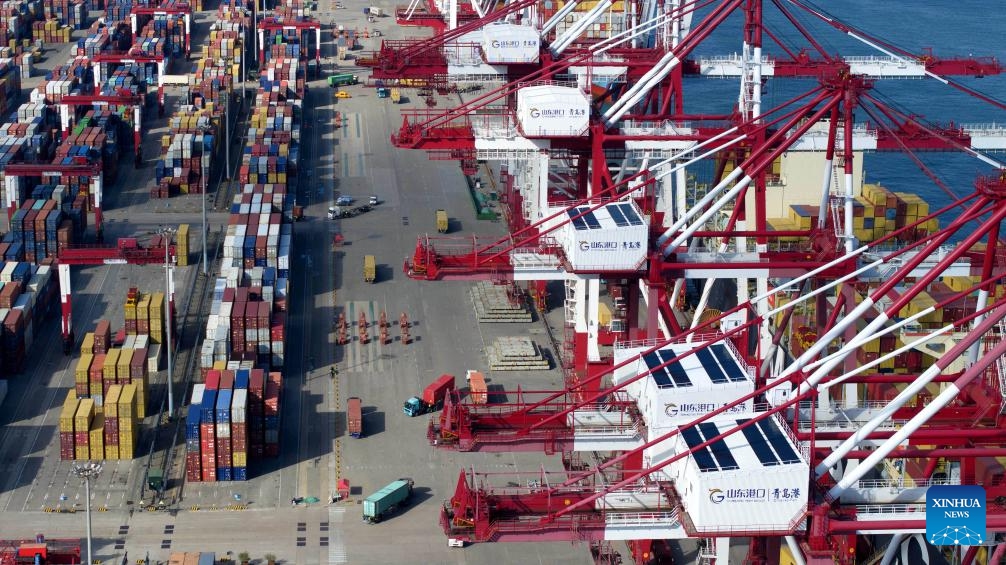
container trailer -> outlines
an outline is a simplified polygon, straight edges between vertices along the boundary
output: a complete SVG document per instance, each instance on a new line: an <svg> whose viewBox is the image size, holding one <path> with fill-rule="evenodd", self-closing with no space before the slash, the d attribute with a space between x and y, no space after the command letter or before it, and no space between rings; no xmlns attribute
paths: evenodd
<svg viewBox="0 0 1006 565"><path fill-rule="evenodd" d="M449 229L449 222L447 214L445 210L439 209L436 212L436 225L438 232L443 233L447 233Z"/></svg>
<svg viewBox="0 0 1006 565"><path fill-rule="evenodd" d="M358 83L359 79L358 75L351 73L338 73L328 77L328 85L333 88L346 85L354 85Z"/></svg>
<svg viewBox="0 0 1006 565"><path fill-rule="evenodd" d="M371 524L380 522L386 515L394 511L397 507L405 505L411 496L415 482L409 478L401 478L391 483L365 499L363 503L363 520Z"/></svg>
<svg viewBox="0 0 1006 565"><path fill-rule="evenodd" d="M362 412L361 399L358 397L349 397L347 403L347 428L350 435L355 438L362 438Z"/></svg>
<svg viewBox="0 0 1006 565"><path fill-rule="evenodd" d="M482 405L487 404L488 396L487 387L483 373L473 370L466 371L466 378L469 388L469 394L473 404Z"/></svg>
<svg viewBox="0 0 1006 565"><path fill-rule="evenodd" d="M403 405L403 413L409 416L414 417L440 409L448 392L456 388L454 375L447 374L443 374L425 388L421 397L415 396L408 399Z"/></svg>
<svg viewBox="0 0 1006 565"><path fill-rule="evenodd" d="M395 104L401 104L401 92L399 88L390 88L390 95L391 101Z"/></svg>
<svg viewBox="0 0 1006 565"><path fill-rule="evenodd" d="M366 255L364 258L363 277L365 282L372 283L376 282L376 259L374 255Z"/></svg>

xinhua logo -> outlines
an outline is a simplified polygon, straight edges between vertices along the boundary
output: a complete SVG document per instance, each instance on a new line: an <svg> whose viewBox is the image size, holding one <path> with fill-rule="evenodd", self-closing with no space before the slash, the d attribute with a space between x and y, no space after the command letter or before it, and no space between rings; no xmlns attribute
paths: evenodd
<svg viewBox="0 0 1006 565"><path fill-rule="evenodd" d="M978 486L954 485L931 486L927 490L926 537L930 544L939 546L950 545L962 546L981 545L986 541L986 494L984 488Z"/></svg>

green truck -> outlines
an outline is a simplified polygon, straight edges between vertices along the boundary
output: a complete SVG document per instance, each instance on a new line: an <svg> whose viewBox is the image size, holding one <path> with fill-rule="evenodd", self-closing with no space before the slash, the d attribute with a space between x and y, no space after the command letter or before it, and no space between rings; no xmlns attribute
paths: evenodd
<svg viewBox="0 0 1006 565"><path fill-rule="evenodd" d="M335 87L347 85L353 85L358 84L359 80L358 75L351 73L337 73L328 77L328 83L329 87Z"/></svg>
<svg viewBox="0 0 1006 565"><path fill-rule="evenodd" d="M380 522L386 514L393 512L398 506L403 506L407 503L413 492L414 482L411 478L401 478L391 483L365 499L363 503L363 520L371 524Z"/></svg>

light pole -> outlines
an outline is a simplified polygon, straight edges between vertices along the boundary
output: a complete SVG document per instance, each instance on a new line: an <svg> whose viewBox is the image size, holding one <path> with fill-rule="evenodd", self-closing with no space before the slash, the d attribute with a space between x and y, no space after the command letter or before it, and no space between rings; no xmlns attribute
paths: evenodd
<svg viewBox="0 0 1006 565"><path fill-rule="evenodd" d="M83 479L85 484L85 499L86 539L87 559L87 563L93 563L91 514L90 509L90 479L98 477L102 469L102 463L90 463L82 464L74 464L71 471L79 478Z"/></svg>
<svg viewBox="0 0 1006 565"><path fill-rule="evenodd" d="M210 167L206 167L201 179L202 189L202 200L201 198L202 209L202 272L204 276L208 276L208 257L207 246L208 236L207 215L206 204L208 184L207 179L210 173Z"/></svg>
<svg viewBox="0 0 1006 565"><path fill-rule="evenodd" d="M168 395L168 417L170 422L173 416L173 370L172 347L172 332L173 328L172 319L172 309L173 283L171 273L171 266L169 254L169 246L171 237L175 230L171 228L163 228L162 233L166 239L164 243L165 247L166 291L166 298L167 304L165 305L166 317L166 327L165 332L166 336L167 356L167 376L166 380Z"/></svg>

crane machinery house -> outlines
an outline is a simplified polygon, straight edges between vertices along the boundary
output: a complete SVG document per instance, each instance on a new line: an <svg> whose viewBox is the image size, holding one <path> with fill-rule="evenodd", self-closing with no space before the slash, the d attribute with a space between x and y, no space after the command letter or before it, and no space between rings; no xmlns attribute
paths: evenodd
<svg viewBox="0 0 1006 565"><path fill-rule="evenodd" d="M509 24L497 24L484 27L482 31L483 37L482 46L485 62L489 64L518 64L537 63L539 58L540 46L539 32L529 26Z"/></svg>
<svg viewBox="0 0 1006 565"><path fill-rule="evenodd" d="M645 348L614 348L614 361L616 365L637 356L637 363L629 363L615 372L613 379L616 386L639 374L650 373L645 377L626 385L624 390L636 403L653 439L754 391L753 370L740 362L737 353L729 342L725 341L714 343L673 344L642 356ZM725 412L730 416L748 416L753 413L753 400L749 399Z"/></svg>
<svg viewBox="0 0 1006 565"><path fill-rule="evenodd" d="M685 452L717 436L741 428L734 433L668 465L656 475L673 481L683 507L695 530L702 533L720 532L724 530L774 532L790 531L804 513L808 504L807 477L811 471L799 445L787 431L784 423L774 417L755 421L750 417L722 416L684 429L672 438L644 451L643 460L646 468L659 464L675 454Z"/></svg>
<svg viewBox="0 0 1006 565"><path fill-rule="evenodd" d="M589 206L568 209L560 218L569 220L557 230L556 238L573 268L578 271L605 271L612 272L637 271L645 261L647 246L647 224L644 217L634 203L630 201L608 204L591 211Z"/></svg>
<svg viewBox="0 0 1006 565"><path fill-rule="evenodd" d="M537 85L520 89L517 94L517 119L522 135L529 138L540 137L576 137L585 135L589 129L590 105L587 95L576 87L552 85Z"/></svg>

